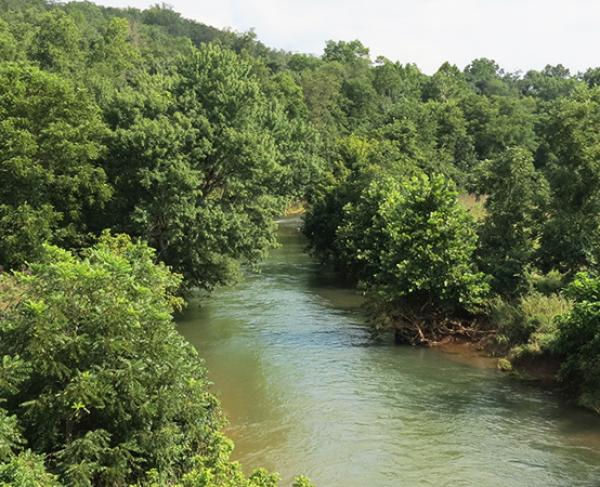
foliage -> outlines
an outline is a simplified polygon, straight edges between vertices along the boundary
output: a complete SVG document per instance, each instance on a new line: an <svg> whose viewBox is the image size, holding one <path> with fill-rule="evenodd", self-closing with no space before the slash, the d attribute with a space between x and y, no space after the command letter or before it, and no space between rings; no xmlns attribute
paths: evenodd
<svg viewBox="0 0 600 487"><path fill-rule="evenodd" d="M478 183L487 196L484 204L486 215L480 230L480 257L483 270L492 276L494 289L504 295L515 295L521 291L525 282L525 273L528 265L532 264L542 227L543 215L547 198L547 184L543 176L534 168L532 155L526 150L519 148L510 148L504 154L491 161L487 161L482 167Z"/></svg>
<svg viewBox="0 0 600 487"><path fill-rule="evenodd" d="M176 479L192 467L191 458L209 448L222 421L216 401L207 391L204 372L195 352L176 331L170 314L183 303L172 294L181 280L163 265L154 265L154 252L144 244L134 244L126 236L114 237L106 236L80 259L65 251L48 246L39 262L31 265L27 272L1 278L15 281L15 287L2 298L8 304L0 318L0 355L7 361L22 360L19 381L7 391L5 406L9 414L15 416L30 449L45 456L47 467L69 485L120 485L143 480L151 469L157 469L163 482Z"/></svg>
<svg viewBox="0 0 600 487"><path fill-rule="evenodd" d="M521 296L515 301L508 301L498 298L491 302L489 314L492 328L496 331L495 341L500 350L507 354L511 361L517 362L527 357L546 355L552 355L556 353L556 344L558 337L558 320L569 312L572 306L571 301L560 293L543 294L537 291L532 291Z"/></svg>
<svg viewBox="0 0 600 487"><path fill-rule="evenodd" d="M103 206L112 195L104 171L97 162L104 149L102 142L106 133L97 108L85 91L76 89L70 82L32 67L8 63L0 66L0 172L2 179L0 190L0 264L9 267L16 267L38 254L41 244L45 241L77 246L86 240L87 214Z"/></svg>
<svg viewBox="0 0 600 487"><path fill-rule="evenodd" d="M416 344L453 325L477 325L485 312L510 360L547 354L565 361L560 376L582 403L599 410L597 277L582 275L569 284L579 270L596 271L600 257L600 75L597 67L575 76L561 65L520 73L507 73L492 59L478 58L462 69L446 62L430 77L413 65L376 57L359 41L328 41L320 57L268 49L253 32L233 33L187 19L163 4L143 10L101 7L88 2L0 0L0 268L24 271L0 275L0 483L11 485L151 485L272 487L277 477L261 469L247 476L230 458L232 444L217 432L222 419L195 353L174 331L170 314L180 304L178 287L210 289L235 280L243 266L255 264L275 244L274 219L290 204L307 205L304 228L312 252L360 283L380 323L394 326L400 339ZM106 229L132 236L136 243L124 237L101 236ZM309 487L309 481L299 477L295 487Z"/></svg>
<svg viewBox="0 0 600 487"><path fill-rule="evenodd" d="M488 96L495 95L509 95L511 90L510 86L505 79L505 73L494 60L484 58L480 58L472 61L464 70L466 80L471 84L477 93Z"/></svg>
<svg viewBox="0 0 600 487"><path fill-rule="evenodd" d="M546 114L542 131L543 142L538 150L537 164L542 167L550 184L551 196L548 209L548 214L542 237L540 252L540 259L545 270L552 268L573 274L584 268L596 265L599 259L598 250L600 246L600 173L599 157L600 153L600 135L595 128L600 122L600 88L588 89L580 86L570 98L560 98L550 105Z"/></svg>
<svg viewBox="0 0 600 487"><path fill-rule="evenodd" d="M269 107L256 78L250 74L251 67L232 52L215 46L205 46L182 63L175 78L149 77L140 79L137 89L124 91L111 103L110 112L114 134L107 158L109 178L118 192L107 215L107 225L142 237L157 249L159 257L185 276L187 286L213 287L230 281L236 270L238 261L256 261L274 242L272 218L283 207L275 192L284 168L271 127L265 125ZM298 190L295 185L289 192Z"/></svg>
<svg viewBox="0 0 600 487"><path fill-rule="evenodd" d="M547 101L569 96L577 85L577 81L563 65L560 64L555 66L547 65L542 71L531 70L526 73L522 80L518 82L522 91L525 95L534 96L542 100Z"/></svg>
<svg viewBox="0 0 600 487"><path fill-rule="evenodd" d="M567 295L575 301L573 309L560 320L557 350L565 357L560 372L560 378L564 385L577 399L579 403L600 413L600 362L600 278L594 275L580 273L567 289Z"/></svg>
<svg viewBox="0 0 600 487"><path fill-rule="evenodd" d="M344 216L336 234L342 258L346 265L364 284L374 305L400 320L400 327L412 328L422 322L432 326L436 318L478 311L483 304L488 288L485 277L473 265L472 255L477 245L477 239L470 216L458 203L454 186L441 176L421 175L399 181L388 177L374 180L361 194L357 202L344 206Z"/></svg>
<svg viewBox="0 0 600 487"><path fill-rule="evenodd" d="M177 485L183 487L277 487L278 477L260 468L246 477L238 464L229 459L234 445L217 431L223 424L217 401L208 392L204 369L194 349L176 331L170 315L182 306L182 300L173 294L181 279L163 265L154 263L154 251L142 243L134 243L125 235L115 237L105 234L97 245L85 251L81 258L55 247L45 246L45 255L25 272L1 276L2 305L0 312L0 398L5 409L0 408L0 481L5 485L39 486L70 485ZM312 484L300 477L295 485L307 487Z"/></svg>

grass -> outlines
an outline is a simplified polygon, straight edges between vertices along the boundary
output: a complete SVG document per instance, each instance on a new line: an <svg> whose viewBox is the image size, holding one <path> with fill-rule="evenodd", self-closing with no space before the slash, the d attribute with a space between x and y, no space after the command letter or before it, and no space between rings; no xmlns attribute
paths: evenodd
<svg viewBox="0 0 600 487"><path fill-rule="evenodd" d="M290 204L287 208L285 212L285 216L296 216L304 214L305 210L305 203L303 202L297 202Z"/></svg>
<svg viewBox="0 0 600 487"><path fill-rule="evenodd" d="M477 221L482 220L486 215L486 211L484 207L486 196L479 196L474 194L468 193L464 193L459 195L458 200L462 207L466 209L473 217Z"/></svg>
<svg viewBox="0 0 600 487"><path fill-rule="evenodd" d="M492 323L498 332L496 338L498 345L504 348L510 360L515 361L530 356L552 353L557 336L557 318L568 313L572 307L572 302L559 293L554 293L547 295L534 291L521 297L518 301L510 303L499 299L493 304L491 312Z"/></svg>

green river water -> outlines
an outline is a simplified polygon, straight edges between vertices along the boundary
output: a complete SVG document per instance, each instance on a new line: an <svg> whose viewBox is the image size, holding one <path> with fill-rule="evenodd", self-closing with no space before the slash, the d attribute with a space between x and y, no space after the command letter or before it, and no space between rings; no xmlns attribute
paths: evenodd
<svg viewBox="0 0 600 487"><path fill-rule="evenodd" d="M286 486L295 474L304 473L320 487L454 486L497 487L600 486L600 417L566 404L553 389L516 381L492 368L479 367L459 356L436 350L395 346L391 341L372 338L360 308L360 296L314 262L303 250L305 244L298 231L298 219L280 223L280 247L238 286L223 290L206 300L192 300L179 322L181 332L195 345L206 362L216 392L230 421L227 433L236 443L235 457L248 469L261 465L280 473Z"/></svg>

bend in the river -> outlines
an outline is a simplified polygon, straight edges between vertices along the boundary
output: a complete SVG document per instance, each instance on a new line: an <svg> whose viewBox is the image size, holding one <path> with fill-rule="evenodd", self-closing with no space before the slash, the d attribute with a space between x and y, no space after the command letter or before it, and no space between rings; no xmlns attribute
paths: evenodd
<svg viewBox="0 0 600 487"><path fill-rule="evenodd" d="M308 475L319 486L454 486L501 487L600 486L600 418L564 403L556 392L511 379L494 369L477 367L454 360L452 356L437 350L400 347L373 339L360 310L360 295L336 281L303 252L304 242L297 229L299 221L292 219L280 223L281 248L275 250L263 265L234 288L223 290L201 304L193 300L180 321L181 332L195 345L206 360L209 372L230 422L228 433L236 443L235 457L247 467L264 466L280 472L286 482L299 472Z"/></svg>

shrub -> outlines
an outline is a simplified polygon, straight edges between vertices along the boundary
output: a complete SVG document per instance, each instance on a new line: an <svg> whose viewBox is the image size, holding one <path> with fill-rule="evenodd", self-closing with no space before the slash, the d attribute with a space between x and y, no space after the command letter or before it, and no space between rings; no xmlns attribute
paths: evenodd
<svg viewBox="0 0 600 487"><path fill-rule="evenodd" d="M568 286L566 292L574 301L573 309L559 321L557 349L564 357L564 361L560 371L559 378L567 388L576 395L579 403L600 413L600 277L582 273Z"/></svg>
<svg viewBox="0 0 600 487"><path fill-rule="evenodd" d="M490 318L492 322L492 328L497 329L496 342L504 352L508 354L511 360L517 361L527 356L538 355L555 352L558 329L558 318L568 313L572 306L571 301L561 294L556 293L545 295L533 290L528 294L522 296L515 301L509 302L497 297L492 303L490 309Z"/></svg>

